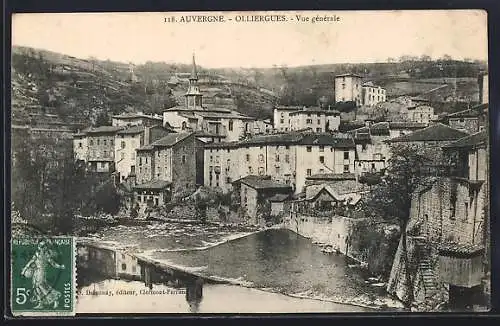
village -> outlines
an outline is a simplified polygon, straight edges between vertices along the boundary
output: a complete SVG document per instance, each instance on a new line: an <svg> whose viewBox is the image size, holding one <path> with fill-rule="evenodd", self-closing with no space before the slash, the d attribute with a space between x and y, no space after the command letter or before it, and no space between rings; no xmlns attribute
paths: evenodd
<svg viewBox="0 0 500 326"><path fill-rule="evenodd" d="M403 107L398 117L390 119L345 119L337 105L274 105L272 119L257 119L222 105L228 99L215 92L207 92L199 86L198 68L193 54L191 73L169 79L170 84L185 82L187 86L183 101L159 114L131 112L112 115L111 125L89 126L71 134L73 159L101 181L110 179L119 199L117 215L107 217L111 224L139 225L152 221L173 225L181 223L198 229L188 229L202 237L206 226L234 225L247 232L278 228L288 230L311 240L325 255L340 254L371 272L370 283L382 288L389 294L418 311L436 311L445 305L461 307L484 306L482 297L489 296L489 246L488 74L478 76L479 103L459 112L439 116L424 96L405 96L389 99L384 88L356 73L337 74L331 87L336 104L377 109L381 103L397 103ZM103 274L152 282L151 265L138 265L148 259L89 244L82 253L84 263L106 269ZM368 209L371 203L385 196L379 192L391 180L407 190L408 217L402 221ZM53 129L16 127L14 133L59 132ZM166 266L168 273L185 275L185 270ZM368 237L375 237L376 246L369 243ZM411 163L411 158L426 160ZM214 283L221 280L207 277ZM410 163L400 163L407 157Z"/></svg>

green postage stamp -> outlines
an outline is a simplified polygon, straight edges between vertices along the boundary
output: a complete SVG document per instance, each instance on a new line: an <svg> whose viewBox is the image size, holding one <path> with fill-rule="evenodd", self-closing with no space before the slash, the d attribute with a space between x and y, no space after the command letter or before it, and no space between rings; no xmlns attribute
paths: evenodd
<svg viewBox="0 0 500 326"><path fill-rule="evenodd" d="M11 251L11 308L13 316L74 316L76 301L76 254L74 237L17 237L12 239Z"/></svg>

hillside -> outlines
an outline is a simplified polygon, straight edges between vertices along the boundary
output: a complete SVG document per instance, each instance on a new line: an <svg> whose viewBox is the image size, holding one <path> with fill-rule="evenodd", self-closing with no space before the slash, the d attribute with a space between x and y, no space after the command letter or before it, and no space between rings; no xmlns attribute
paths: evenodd
<svg viewBox="0 0 500 326"><path fill-rule="evenodd" d="M110 115L127 111L160 112L164 109L183 103L191 65L147 62L133 67L126 63L77 58L53 52L23 47L12 47L12 92L13 122L28 122L30 113L52 113L66 121L88 124L105 123ZM272 106L276 104L314 106L321 102L326 105L334 105L333 81L336 74L351 72L361 74L365 81L369 80L386 88L389 99L404 95L425 95L443 111L452 112L461 105L455 104L475 102L478 98L477 74L486 68L485 63L448 60L436 61L409 59L405 61L367 64L340 64L294 67L277 67L261 69L209 69L198 67L201 88L206 105L230 107L251 116L269 119L272 115Z"/></svg>

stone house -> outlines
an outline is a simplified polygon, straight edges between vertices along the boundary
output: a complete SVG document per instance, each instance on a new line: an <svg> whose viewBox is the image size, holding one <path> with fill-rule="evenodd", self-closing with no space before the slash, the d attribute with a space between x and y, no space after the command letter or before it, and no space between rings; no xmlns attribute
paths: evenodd
<svg viewBox="0 0 500 326"><path fill-rule="evenodd" d="M171 133L171 130L160 125L149 127L142 125L134 125L130 126L127 126L117 132L115 143L115 166L118 179L122 182L131 174L135 174L136 166L136 150L145 145L155 141Z"/></svg>
<svg viewBox="0 0 500 326"><path fill-rule="evenodd" d="M102 126L95 128L89 128L84 131L87 137L88 150L86 162L88 162L88 167L90 171L97 172L114 172L115 168L114 163L115 155L115 147L114 143L116 134L123 127L109 126Z"/></svg>
<svg viewBox="0 0 500 326"><path fill-rule="evenodd" d="M437 178L429 178L427 184L414 193L411 205L410 220L407 230L409 254L413 265L414 293L417 301L427 301L437 296L449 301L453 305L457 305L460 300L464 306L474 304L476 297L488 287L489 255L489 198L487 133L483 131L444 145L444 155L452 157L456 164L451 165L446 176ZM394 262L388 287L388 291L397 295L401 298L405 296L404 277L399 247Z"/></svg>
<svg viewBox="0 0 500 326"><path fill-rule="evenodd" d="M434 108L428 105L422 105L418 106L408 107L407 110L408 118L407 116L408 121L419 123L425 123L427 124L433 121L437 118L435 114L434 113Z"/></svg>
<svg viewBox="0 0 500 326"><path fill-rule="evenodd" d="M356 103L356 106L361 106L362 102L362 76L350 73L335 76L334 86L335 98L335 103L342 102L352 101Z"/></svg>
<svg viewBox="0 0 500 326"><path fill-rule="evenodd" d="M163 121L162 117L158 115L151 115L145 114L141 112L134 113L124 113L117 115L112 116L112 126L135 126L140 125L148 127L156 125L161 125Z"/></svg>
<svg viewBox="0 0 500 326"><path fill-rule="evenodd" d="M415 146L423 151L421 152L424 153L436 164L442 164L445 158L443 155L442 146L443 146L454 141L467 136L467 133L454 129L449 126L440 123L436 123L426 128L398 137L384 141L392 146L403 145Z"/></svg>
<svg viewBox="0 0 500 326"><path fill-rule="evenodd" d="M313 131L320 133L332 131L338 131L340 123L340 112L335 110L325 110L317 108L304 108L301 110L294 111L289 113L289 119L290 123L288 130L293 131L301 130L309 128Z"/></svg>
<svg viewBox="0 0 500 326"><path fill-rule="evenodd" d="M204 161L206 161L204 185L211 187L219 187L226 192L232 190L232 181L248 175L270 175L275 181L290 185L297 194L302 191L307 177L319 173L354 173L355 145L351 135L341 134L297 132L288 133L257 136L243 141L227 143L205 144Z"/></svg>
<svg viewBox="0 0 500 326"><path fill-rule="evenodd" d="M487 129L488 123L488 104L487 103L476 106L472 108L453 113L443 117L442 121L450 126L450 127L472 134L482 130Z"/></svg>
<svg viewBox="0 0 500 326"><path fill-rule="evenodd" d="M139 208L150 207L157 207L162 206L171 201L172 193L171 182L162 180L154 180L149 182L138 184L133 187L135 196L135 203L139 204Z"/></svg>
<svg viewBox="0 0 500 326"><path fill-rule="evenodd" d="M367 82L362 84L362 101L363 105L369 106L373 106L381 102L385 102L386 100L386 90L380 86L376 85L372 82Z"/></svg>
<svg viewBox="0 0 500 326"><path fill-rule="evenodd" d="M171 183L171 187L172 195L186 191L195 191L197 186L203 179L203 149L204 143L199 140L193 132L189 133L172 133L156 141L137 150L137 158L136 165L138 166L137 179L138 186L151 181L166 181Z"/></svg>
<svg viewBox="0 0 500 326"><path fill-rule="evenodd" d="M264 224L266 216L262 216L259 211L266 203L269 199L278 194L283 195L291 195L293 191L291 186L273 181L270 176L265 176L249 175L233 182L235 189L240 195L240 204L252 224ZM274 213L279 215L278 205L275 205ZM262 214L267 214L271 215L272 209L272 204L269 212L263 212Z"/></svg>

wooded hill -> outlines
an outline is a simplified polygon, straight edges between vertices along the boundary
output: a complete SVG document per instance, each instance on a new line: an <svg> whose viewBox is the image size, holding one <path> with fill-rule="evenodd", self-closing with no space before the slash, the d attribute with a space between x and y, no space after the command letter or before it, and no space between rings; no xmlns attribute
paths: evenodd
<svg viewBox="0 0 500 326"><path fill-rule="evenodd" d="M55 114L66 121L87 123L104 123L110 115L128 111L137 111L161 113L162 110L182 103L187 84L187 77L191 69L191 65L150 62L133 67L133 75L128 63L77 58L49 51L15 46L12 51L12 104L14 121L27 121L29 112L47 112ZM333 79L335 75L350 72L362 75L366 81L371 81L386 88L389 98L404 95L428 95L432 101L443 103L464 102L475 102L478 96L477 75L486 68L486 63L458 61L447 58L436 61L424 58L409 58L395 62L360 64L338 64L296 67L278 67L258 69L207 69L202 66L198 68L201 88L206 96L220 96L226 99L219 105L230 106L245 114L262 118L271 118L273 104L317 106L319 99L325 104L334 105Z"/></svg>

